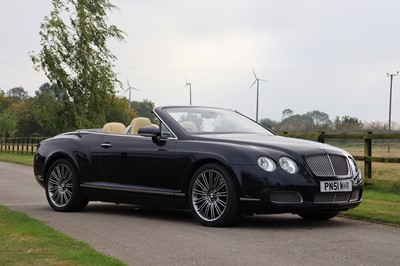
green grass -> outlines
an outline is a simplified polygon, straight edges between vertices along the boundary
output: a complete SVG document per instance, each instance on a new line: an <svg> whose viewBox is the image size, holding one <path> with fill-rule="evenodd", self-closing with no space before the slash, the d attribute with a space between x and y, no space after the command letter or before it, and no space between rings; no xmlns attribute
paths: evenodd
<svg viewBox="0 0 400 266"><path fill-rule="evenodd" d="M34 156L30 154L24 154L9 152L0 152L0 161L14 163L29 166L33 166L33 160Z"/></svg>
<svg viewBox="0 0 400 266"><path fill-rule="evenodd" d="M388 223L398 225L400 225L400 182L379 180L375 180L367 180L365 184L362 203L356 208L342 213L345 216L355 217L368 220Z"/></svg>
<svg viewBox="0 0 400 266"><path fill-rule="evenodd" d="M125 265L123 262L97 252L87 244L73 239L55 231L43 223L30 218L25 214L11 210L5 207L0 205L0 265L95 265Z"/></svg>

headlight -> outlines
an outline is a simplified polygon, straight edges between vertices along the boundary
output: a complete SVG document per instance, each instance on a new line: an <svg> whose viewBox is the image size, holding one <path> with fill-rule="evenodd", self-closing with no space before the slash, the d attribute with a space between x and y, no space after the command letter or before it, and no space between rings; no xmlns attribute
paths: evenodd
<svg viewBox="0 0 400 266"><path fill-rule="evenodd" d="M287 157L282 157L279 159L279 163L282 169L291 174L297 173L298 171L298 167L295 161Z"/></svg>
<svg viewBox="0 0 400 266"><path fill-rule="evenodd" d="M276 165L274 161L271 159L267 157L263 156L258 158L257 162L260 168L261 168L266 171L271 172L272 172L276 169Z"/></svg>

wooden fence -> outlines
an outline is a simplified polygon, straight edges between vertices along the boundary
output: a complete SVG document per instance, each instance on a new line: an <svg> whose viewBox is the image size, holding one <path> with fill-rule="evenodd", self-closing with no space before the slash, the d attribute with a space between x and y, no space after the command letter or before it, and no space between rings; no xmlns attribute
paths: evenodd
<svg viewBox="0 0 400 266"><path fill-rule="evenodd" d="M11 152L29 154L34 154L36 151L38 145L42 140L47 139L44 137L19 137L15 138L7 138L2 141L0 141L0 151L5 152Z"/></svg>
<svg viewBox="0 0 400 266"><path fill-rule="evenodd" d="M293 134L283 133L282 136L312 140L315 140L324 144L327 139L350 140L364 140L364 156L353 156L356 160L364 162L364 176L368 178L372 178L372 162L391 163L400 163L400 158L374 157L372 155L372 140L400 140L400 133L373 134L372 132L361 134L328 134L321 132L322 133L310 134ZM34 154L40 141L44 140L46 137L29 137L27 138L8 138L4 141L0 143L0 151L13 152L19 153Z"/></svg>

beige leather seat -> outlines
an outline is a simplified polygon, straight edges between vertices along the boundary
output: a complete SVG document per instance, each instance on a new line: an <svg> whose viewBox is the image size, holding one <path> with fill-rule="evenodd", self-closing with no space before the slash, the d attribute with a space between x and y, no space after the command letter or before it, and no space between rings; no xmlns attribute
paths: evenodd
<svg viewBox="0 0 400 266"><path fill-rule="evenodd" d="M151 122L148 118L142 117L137 117L139 118L134 118L131 122L131 129L130 134L133 135L138 135L138 132L140 128L147 126L151 126Z"/></svg>
<svg viewBox="0 0 400 266"><path fill-rule="evenodd" d="M117 122L108 122L110 123L106 123L103 127L103 131L107 132L105 133L118 134L125 134L126 130L126 128L124 124Z"/></svg>
<svg viewBox="0 0 400 266"><path fill-rule="evenodd" d="M197 127L195 123L188 121L184 121L186 122L181 122L180 124L186 131L191 132L198 132L198 131Z"/></svg>

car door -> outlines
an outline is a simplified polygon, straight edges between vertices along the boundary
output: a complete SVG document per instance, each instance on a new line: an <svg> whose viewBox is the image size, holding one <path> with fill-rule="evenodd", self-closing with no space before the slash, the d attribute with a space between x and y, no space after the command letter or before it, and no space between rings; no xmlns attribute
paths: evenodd
<svg viewBox="0 0 400 266"><path fill-rule="evenodd" d="M159 190L172 191L177 191L181 186L176 174L177 169L174 166L176 163L174 159L174 155L177 139L166 139L155 143L150 137L126 135L110 135L103 136L100 146L104 149L100 156L103 170L111 188L116 188L120 190L133 191Z"/></svg>

